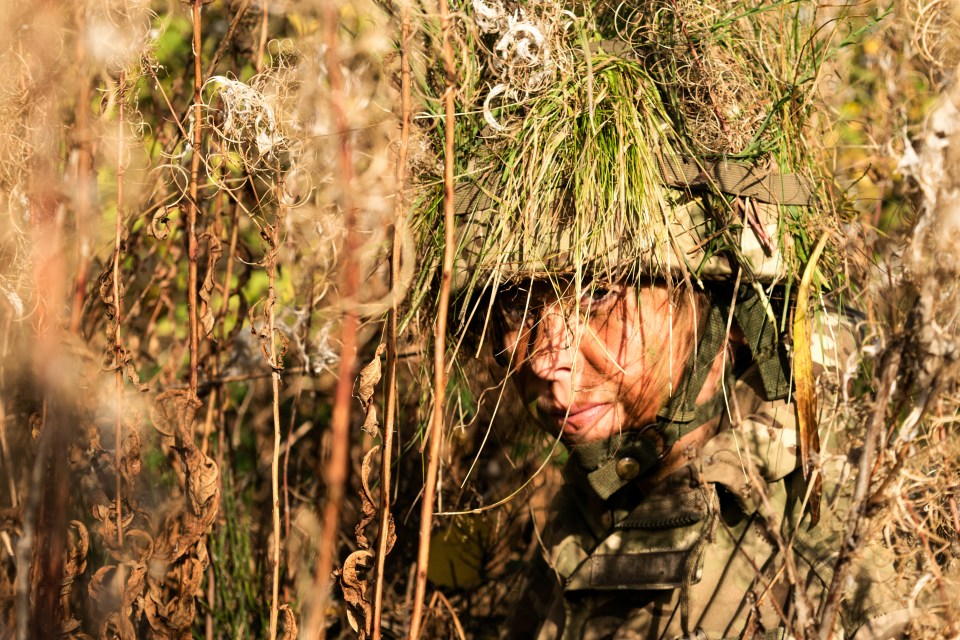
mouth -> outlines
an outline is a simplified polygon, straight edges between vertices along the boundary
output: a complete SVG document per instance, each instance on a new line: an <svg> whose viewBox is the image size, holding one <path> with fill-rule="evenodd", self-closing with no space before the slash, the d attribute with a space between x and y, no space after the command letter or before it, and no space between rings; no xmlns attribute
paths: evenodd
<svg viewBox="0 0 960 640"><path fill-rule="evenodd" d="M613 404L601 402L591 402L587 403L579 403L568 406L563 406L540 404L538 407L540 414L556 424L563 426L563 432L570 434L583 431L591 427L599 421L606 413L612 409Z"/></svg>

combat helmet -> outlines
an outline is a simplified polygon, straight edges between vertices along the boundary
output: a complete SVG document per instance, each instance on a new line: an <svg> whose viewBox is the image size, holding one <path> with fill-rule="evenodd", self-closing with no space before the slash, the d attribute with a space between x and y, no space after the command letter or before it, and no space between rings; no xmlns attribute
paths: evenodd
<svg viewBox="0 0 960 640"><path fill-rule="evenodd" d="M552 2L505 3L473 0L461 44L468 64L459 93L456 208L458 236L455 280L464 320L488 307L481 294L492 296L505 284L554 275L621 281L646 277L686 282L710 292L717 283L737 284L731 297L717 298L680 386L660 412L657 427L668 447L696 422L695 398L725 335L727 313L733 313L746 336L769 400L788 394L793 370L782 337L789 312L790 289L796 287L818 240L836 225L834 195L805 138L813 107L813 82L823 58L813 35L819 26L813 3L768 4L755 0L716 0L710 3L646 0L628 10L596 3L562 7ZM436 246L434 212L439 196L421 199L420 246ZM652 463L664 452L637 438L638 458ZM431 255L423 255L424 273L430 274Z"/></svg>

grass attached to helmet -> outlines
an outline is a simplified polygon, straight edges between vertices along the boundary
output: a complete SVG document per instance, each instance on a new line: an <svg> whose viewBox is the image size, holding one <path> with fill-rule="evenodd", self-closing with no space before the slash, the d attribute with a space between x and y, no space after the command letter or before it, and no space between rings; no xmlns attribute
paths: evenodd
<svg viewBox="0 0 960 640"><path fill-rule="evenodd" d="M838 228L840 205L807 132L815 109L814 86L840 21L824 26L814 3L730 0L704 4L675 0L649 0L629 10L598 4L519 3L508 6L475 0L459 26L462 75L458 89L457 156L458 266L454 278L460 297L532 277L572 276L579 279L634 280L640 276L691 279L710 276L709 260L727 262L723 278L743 267L745 280L789 285L797 279L817 238ZM427 171L414 220L424 258L414 307L425 301L439 262L441 184ZM714 178L730 165L749 171L748 180L776 182L780 175L801 182L809 193L801 202L745 197L742 181L732 186ZM743 249L743 237L752 234L763 253L779 262L776 270L764 271ZM819 266L824 285L844 279L830 245ZM679 160L701 168L700 175L672 183L663 167ZM432 75L429 67L419 69L423 88L429 88ZM677 242L680 235L692 235L693 242Z"/></svg>

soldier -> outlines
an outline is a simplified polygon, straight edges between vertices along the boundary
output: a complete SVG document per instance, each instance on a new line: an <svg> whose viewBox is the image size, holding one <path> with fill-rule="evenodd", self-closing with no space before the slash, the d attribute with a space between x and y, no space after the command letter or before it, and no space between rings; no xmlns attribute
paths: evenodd
<svg viewBox="0 0 960 640"><path fill-rule="evenodd" d="M456 280L464 319L490 308L486 323L496 358L538 423L568 447L563 486L552 506L539 562L504 635L515 638L581 640L782 638L833 626L836 638L896 638L907 621L890 551L877 541L856 555L839 590L831 585L850 495L843 420L832 420L829 393L841 388L852 332L834 314L819 314L810 351L789 353L789 319L806 326L796 299L802 273L817 271L817 255L837 232L828 206L827 183L811 173L803 132L806 100L796 73L811 50L801 39L779 42L769 34L798 30L804 14L734 7L728 15L708 11L676 16L677 4L653 2L631 26L632 42L588 41L610 21L598 14L551 31L551 23L524 24L515 13L494 49L502 79L485 100L486 138L473 146L456 195L460 242ZM825 450L806 457L812 468L804 470L793 393L793 360L811 358L820 377L819 426ZM491 4L473 3L482 29L501 28ZM519 51L523 96L509 68L511 46ZM489 104L505 96L521 97L513 111L495 112ZM689 80L690 69L706 71L723 64L726 76ZM756 93L765 80L775 76L776 96ZM578 43L570 50L554 45L566 36ZM662 46L664 24L671 28L670 47ZM419 225L428 236L437 227L429 222ZM839 616L822 621L839 603Z"/></svg>
<svg viewBox="0 0 960 640"><path fill-rule="evenodd" d="M844 496L831 483L849 472L844 458L833 458L823 470L829 481L822 518L813 526L798 452L794 405L762 380L765 363L751 352L752 330L748 312L733 313L744 319L727 327L726 305L712 297L730 294L730 288L714 287L708 295L690 295L680 287L671 292L664 283L590 285L580 297L558 295L553 285L535 282L500 298L503 348L516 365L512 378L522 398L544 429L558 434L570 450L562 488L551 509L541 563L529 581L520 614L506 627L513 638L665 639L780 638L798 625L817 624L841 537ZM896 594L893 556L877 543L859 559L843 589L841 617L836 626L854 638L896 638L907 617ZM676 399L685 395L696 400L684 410ZM542 615L530 618L531 607Z"/></svg>

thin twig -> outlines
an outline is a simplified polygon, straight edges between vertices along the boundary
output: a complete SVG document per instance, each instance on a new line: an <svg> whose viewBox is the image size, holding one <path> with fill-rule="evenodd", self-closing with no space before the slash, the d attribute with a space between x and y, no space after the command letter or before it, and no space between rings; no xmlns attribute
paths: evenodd
<svg viewBox="0 0 960 640"><path fill-rule="evenodd" d="M380 640L383 603L383 589L385 578L385 560L389 538L391 473L393 440L397 409L397 358L398 300L395 296L388 315L386 343L386 400L380 475L380 521L374 578L373 616L371 633L373 640ZM404 197L411 110L411 73L409 53L411 27L408 2L404 0L401 4L401 130L396 169L396 196L394 216L395 220L391 261L391 287L399 286L401 266L401 231L404 227L405 209Z"/></svg>
<svg viewBox="0 0 960 640"><path fill-rule="evenodd" d="M194 69L193 133L190 182L187 209L188 294L187 296L188 310L190 366L189 377L190 389L196 394L199 358L199 340L197 266L197 237L196 226L198 211L198 199L200 158L202 139L202 121L201 94L203 79L201 64L202 43L201 38L201 10L202 0L194 0L192 4Z"/></svg>
<svg viewBox="0 0 960 640"><path fill-rule="evenodd" d="M280 551L281 528L280 523L279 469L281 434L279 406L280 402L280 371L282 367L276 344L275 317L275 307L276 299L275 280L280 240L279 231L282 223L284 208L282 199L277 205L275 222L270 228L270 254L265 262L268 276L268 300L266 306L268 313L268 329L270 336L270 357L271 361L273 432L274 439L271 462L271 479L273 530L273 543L271 553L272 571L273 579L272 584L270 618L270 640L276 639L279 609ZM277 185L277 193L283 193L283 182L280 178Z"/></svg>
<svg viewBox="0 0 960 640"><path fill-rule="evenodd" d="M118 86L118 130L116 180L117 190L116 203L115 242L113 260L113 276L114 330L113 341L115 376L116 415L115 432L115 458L116 492L115 501L118 544L123 547L122 502L122 476L121 472L122 454L123 382L123 352L121 330L122 310L120 274L121 250L123 226L123 185L125 169L124 162L124 115L125 73L120 70Z"/></svg>
<svg viewBox="0 0 960 640"><path fill-rule="evenodd" d="M2 454L3 465L7 472L8 488L11 504L11 508L17 508L19 502L13 462L7 442L6 431L6 415L4 407L3 395L0 393L0 454ZM9 352L9 339L13 318L12 314L7 316L7 321L2 334L3 340L3 345L0 349L0 392L6 391L4 363L8 362Z"/></svg>
<svg viewBox="0 0 960 640"><path fill-rule="evenodd" d="M410 626L409 640L416 640L419 636L426 586L430 544L440 454L443 437L443 426L445 391L445 340L452 274L454 245L454 157L455 111L454 96L456 76L451 40L451 21L447 0L439 0L439 9L443 38L442 43L445 73L445 142L444 165L444 249L438 308L434 339L434 402L430 432L425 436L431 438L427 459L427 468L421 508L421 520L417 567L417 580Z"/></svg>
<svg viewBox="0 0 960 640"><path fill-rule="evenodd" d="M357 232L357 212L350 196L353 168L349 123L344 102L344 80L338 52L339 19L337 5L328 1L324 7L325 53L331 109L337 131L339 151L339 182L346 234L342 265L340 293L344 302L344 314L341 327L341 340L342 348L331 420L331 447L329 461L321 466L327 489L315 580L314 598L305 632L307 638L325 638L326 629L322 623L328 595L330 573L333 566L340 523L340 515L348 469L350 409L358 325L355 301L359 290L360 276L357 256L360 246L360 239Z"/></svg>
<svg viewBox="0 0 960 640"><path fill-rule="evenodd" d="M261 72L263 68L263 62L265 55L266 44L268 35L269 5L269 0L262 0L262 12L260 28L260 35L255 66L257 73Z"/></svg>
<svg viewBox="0 0 960 640"><path fill-rule="evenodd" d="M79 75L75 126L77 162L76 175L75 248L77 264L74 285L74 295L71 309L70 332L79 335L84 301L86 293L89 252L85 246L87 234L90 228L88 220L91 199L89 195L92 160L90 141L89 113L90 109L90 83L87 75L85 38L77 37L75 44L76 66ZM85 16L84 3L76 2L75 17L78 33L85 33Z"/></svg>

